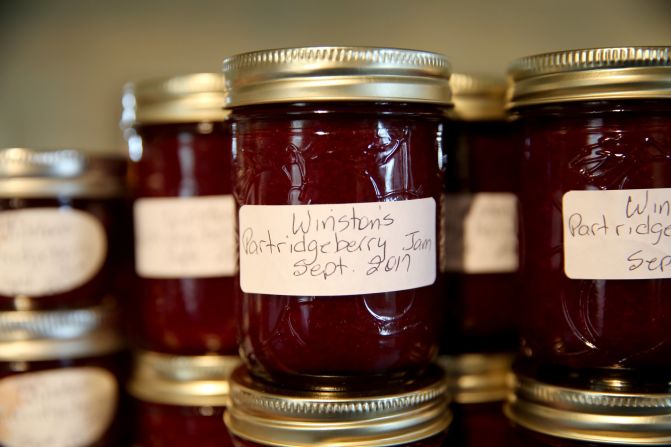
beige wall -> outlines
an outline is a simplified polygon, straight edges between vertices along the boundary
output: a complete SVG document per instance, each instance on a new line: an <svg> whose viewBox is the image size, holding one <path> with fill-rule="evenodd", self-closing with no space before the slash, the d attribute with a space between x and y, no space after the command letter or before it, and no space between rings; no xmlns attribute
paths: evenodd
<svg viewBox="0 0 671 447"><path fill-rule="evenodd" d="M503 73L511 59L533 53L569 48L629 45L671 45L671 2L659 0L379 0L0 0L0 147L15 146L48 147L68 146L110 151L124 148L117 124L120 112L119 94L124 81L151 76L202 71L218 71L222 58L229 54L261 48L326 44L390 46L424 49L446 53L457 71Z"/></svg>

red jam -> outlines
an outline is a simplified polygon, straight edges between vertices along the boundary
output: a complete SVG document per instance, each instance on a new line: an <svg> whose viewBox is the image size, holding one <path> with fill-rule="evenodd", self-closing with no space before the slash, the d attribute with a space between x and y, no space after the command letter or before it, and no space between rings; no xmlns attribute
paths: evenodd
<svg viewBox="0 0 671 447"><path fill-rule="evenodd" d="M652 237L658 226L668 225L669 213L656 196L667 196L666 188L671 188L671 102L666 90L658 87L671 79L666 47L639 47L573 50L519 59L511 69L512 85L510 107L522 127L524 158L521 201L522 257L524 289L521 313L522 358L517 371L549 383L600 389L615 383L618 391L667 392L671 371L671 300L671 276L665 262L669 248L668 232Z"/></svg>
<svg viewBox="0 0 671 447"><path fill-rule="evenodd" d="M442 118L441 108L429 105L349 103L310 104L241 107L233 110L235 193L239 205L271 205L332 204L413 200L423 198L439 199L440 183L438 149ZM238 311L241 351L255 374L289 381L289 376L356 376L391 375L425 368L436 354L441 323L441 308L443 301L432 286L406 290L343 296L290 296L244 293L239 297Z"/></svg>
<svg viewBox="0 0 671 447"><path fill-rule="evenodd" d="M181 447L191 445L196 445L206 447L230 447L234 445L223 422L224 407L185 406L171 405L141 401L136 401L136 407L137 421L136 425L137 435L136 442L139 447Z"/></svg>
<svg viewBox="0 0 671 447"><path fill-rule="evenodd" d="M444 294L447 298L447 322L441 348L442 353L450 354L477 352L511 352L517 349L517 325L519 285L516 268L503 267L503 271L492 272L491 267L482 271L471 272L451 269L442 273L441 282L445 290ZM493 197L514 198L518 191L520 152L512 124L504 121L459 121L450 122L447 132L447 169L444 188L449 197L477 196L478 193L498 193ZM457 211L451 208L448 199L445 214ZM512 222L511 216L507 214L506 218ZM490 207L498 205L491 201ZM516 247L507 251L517 251ZM493 269L501 269L500 265Z"/></svg>
<svg viewBox="0 0 671 447"><path fill-rule="evenodd" d="M17 148L0 150L0 239L7 236L9 243L0 248L1 269L4 273L0 278L0 310L42 310L80 307L97 305L110 294L119 295L120 289L116 283L127 283L126 270L129 253L127 245L129 216L124 191L126 164L123 158L95 156L72 150L45 151Z"/></svg>
<svg viewBox="0 0 671 447"><path fill-rule="evenodd" d="M627 376L629 370L633 376L647 375L649 379L637 380L640 387L658 379L660 386L665 387L671 370L671 301L666 298L671 292L671 281L667 279L621 280L572 280L563 271L562 196L569 190L606 189L671 188L671 104L655 101L610 101L531 107L519 111L525 134L525 187L522 194L525 273L525 302L521 308L523 353L525 357L543 371L555 368L553 373L537 372L533 374L548 374L547 380L556 380L557 371L595 369L602 370L599 374Z"/></svg>
<svg viewBox="0 0 671 447"><path fill-rule="evenodd" d="M520 427L516 427L510 430L509 441L507 445L511 447L603 447L613 445L610 443L599 443L573 440L550 436L535 432ZM629 445L619 443L616 445L624 446Z"/></svg>
<svg viewBox="0 0 671 447"><path fill-rule="evenodd" d="M111 374L115 379L115 384L118 390L113 397L116 401L112 420L102 430L102 434L92 443L86 447L116 447L120 445L126 445L129 441L130 421L128 417L128 409L129 403L122 389L127 376L128 362L128 356L124 354L113 354L98 357L40 361L32 361L0 362L0 386L7 387L1 383L6 378L15 377L24 374L28 377L34 373L44 373L46 378L50 374L59 375L64 372L73 374L66 383L62 377L56 378L62 382L58 385L62 387L68 384L75 387L66 398L62 396L57 399L68 399L81 398L87 393L93 393L93 390L84 388L86 385L91 386L86 380L96 379L100 375ZM40 429L40 424L35 424L32 429L38 434L34 437L36 444L30 444L46 447L52 445L47 437L42 434L44 429ZM42 388L43 394L39 397L47 402L49 392L54 392L53 388L46 388L42 378L36 377L34 386ZM79 433L90 430L91 426L78 426L72 427L72 422L66 427L62 427L63 431L76 429ZM100 409L110 404L105 401L97 401L96 404ZM62 405L53 405L53 408L60 408L65 412L70 411ZM74 379L83 384L81 388L77 390ZM32 397L35 406L39 402L38 397ZM84 411L96 411L92 408L83 408ZM48 403L43 403L44 408L50 408ZM0 442L4 442L4 438L0 434ZM5 406L0 398L0 407ZM70 421L81 421L71 417ZM99 425L90 421L86 424ZM78 376L83 373L86 377ZM87 405L93 405L92 401Z"/></svg>
<svg viewBox="0 0 671 447"><path fill-rule="evenodd" d="M232 354L237 352L233 305L235 257L234 250L234 232L231 225L230 237L220 225L205 227L203 213L211 213L213 208L194 208L194 202L203 204L202 200L217 201L215 212L219 212L219 201L230 200L230 219L232 223L234 210L230 177L230 134L224 121L222 77L214 74L196 74L166 79L138 83L133 91L133 102L124 97L125 112L132 116L130 122L135 128L126 129L132 166L132 183L135 200L136 266L139 276L135 296L135 344L144 349L187 355L211 353ZM206 260L206 270L189 268L199 264L193 260L211 256L203 251L218 245L221 238L230 240L230 259L225 259L234 267L229 274L219 268L219 260ZM154 260L153 270L148 273L139 270L140 246L150 238L162 238L148 247ZM142 222L146 214L140 214L139 204L142 200L152 206L151 223ZM209 269L213 261L217 263L214 270ZM156 211L156 203L165 207ZM211 244L203 243L203 238L209 239ZM147 231L142 233L143 224Z"/></svg>
<svg viewBox="0 0 671 447"><path fill-rule="evenodd" d="M452 406L454 417L449 430L446 445L450 445L466 447L509 447L508 441L510 428L510 423L503 413L503 401L462 404L456 404Z"/></svg>

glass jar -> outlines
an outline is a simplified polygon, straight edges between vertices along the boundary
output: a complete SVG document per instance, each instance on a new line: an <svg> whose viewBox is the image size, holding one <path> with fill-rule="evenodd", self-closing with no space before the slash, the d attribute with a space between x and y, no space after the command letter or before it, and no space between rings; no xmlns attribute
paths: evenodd
<svg viewBox="0 0 671 447"><path fill-rule="evenodd" d="M509 106L523 127L525 159L522 200L523 258L525 284L524 303L521 307L523 355L520 372L560 383L580 374L589 382L614 375L642 391L648 388L667 389L671 373L671 299L671 271L668 267L671 239L668 198L671 186L671 96L667 87L671 84L671 64L667 48L643 47L567 51L529 57L516 62L510 71L513 82Z"/></svg>
<svg viewBox="0 0 671 447"><path fill-rule="evenodd" d="M507 119L504 107L505 103L506 83L501 79L454 73L450 80L453 93L454 108L446 135L447 172L445 176L442 221L445 229L441 247L441 282L448 300L447 322L441 350L445 354L515 352L518 346L516 326L518 288L518 247L517 214L519 171L522 153L513 124Z"/></svg>
<svg viewBox="0 0 671 447"><path fill-rule="evenodd" d="M466 354L459 356L440 356L439 363L447 371L448 394L452 399L452 409L454 417L449 430L446 444L465 447L507 447L510 429L508 420L503 413L503 404L510 391L509 382L513 357L509 354Z"/></svg>
<svg viewBox="0 0 671 447"><path fill-rule="evenodd" d="M671 420L669 416L671 408L671 393L653 393L641 394L612 391L591 391L548 384L527 377L517 376L514 393L506 405L505 411L516 427L512 445L518 447L553 446L559 447L621 445L671 445Z"/></svg>
<svg viewBox="0 0 671 447"><path fill-rule="evenodd" d="M125 130L132 167L132 187L135 199L134 208L136 258L136 271L139 277L135 311L137 317L135 342L144 349L177 354L194 355L210 353L233 354L237 353L234 313L234 275L236 271L234 200L231 194L230 165L230 134L224 121L224 81L220 74L201 73L167 78L153 79L127 85L124 92L122 126Z"/></svg>
<svg viewBox="0 0 671 447"><path fill-rule="evenodd" d="M230 402L225 413L224 419L236 447L295 447L313 445L348 447L368 446L440 447L451 419L446 392L447 387L442 369L432 365L424 374L391 389L376 388L340 389L319 392L290 390L254 378L244 366L236 369L230 379Z"/></svg>
<svg viewBox="0 0 671 447"><path fill-rule="evenodd" d="M124 243L127 238L125 187L126 162L123 158L110 155L94 155L70 149L54 150L40 150L21 148L0 149L0 249L0 310L43 310L97 305L115 291L115 285L129 254Z"/></svg>
<svg viewBox="0 0 671 447"><path fill-rule="evenodd" d="M0 311L0 428L0 444L4 446L65 447L76 445L90 447L112 447L128 444L128 430L124 397L119 384L126 380L127 362L121 338L115 328L115 310L106 305L75 310L33 311Z"/></svg>
<svg viewBox="0 0 671 447"><path fill-rule="evenodd" d="M223 413L227 402L229 389L228 378L231 372L240 362L239 357L210 355L202 356L177 356L148 352L139 352L136 357L135 372L129 383L129 392L135 397L136 435L135 445L139 447L180 447L190 445L196 445L204 447L228 447L233 445L223 422Z"/></svg>
<svg viewBox="0 0 671 447"><path fill-rule="evenodd" d="M437 240L437 203L440 193L444 109L450 105L447 62L442 56L419 51L350 47L317 47L262 51L240 55L224 60L224 71L229 88L228 105L232 112L234 191L239 208L240 298L239 311L241 351L254 374L300 387L384 376L386 380L425 368L436 355L443 299L435 291Z"/></svg>

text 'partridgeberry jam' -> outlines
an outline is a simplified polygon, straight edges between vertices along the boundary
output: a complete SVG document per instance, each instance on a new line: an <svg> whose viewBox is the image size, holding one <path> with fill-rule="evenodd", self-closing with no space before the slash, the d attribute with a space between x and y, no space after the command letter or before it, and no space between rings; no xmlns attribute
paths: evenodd
<svg viewBox="0 0 671 447"><path fill-rule="evenodd" d="M127 85L123 100L124 112L122 123L125 129L132 169L132 185L135 199L134 210L136 270L139 280L135 299L138 319L135 341L144 349L190 355L209 353L232 354L237 351L233 308L234 276L236 269L234 223L234 201L231 194L230 167L230 135L225 124L223 80L222 75L201 73L197 74L149 80Z"/></svg>
<svg viewBox="0 0 671 447"><path fill-rule="evenodd" d="M671 192L671 65L668 47L636 47L568 51L528 57L512 66L513 87L510 106L523 127L525 164L522 199L523 260L525 284L522 331L525 372L545 381L570 381L575 386L593 386L596 381L614 378L621 387L652 391L667 390L671 363L671 299L671 270L668 266L671 238L664 229L671 224L668 202Z"/></svg>
<svg viewBox="0 0 671 447"><path fill-rule="evenodd" d="M231 113L234 191L239 209L240 296L239 309L241 349L254 374L285 381L297 376L311 376L314 380L299 380L300 387L329 378L403 374L425 368L436 354L443 299L435 293L438 200L441 186L443 111L450 103L448 62L440 55L417 51L351 47L320 47L262 51L235 56L224 61Z"/></svg>

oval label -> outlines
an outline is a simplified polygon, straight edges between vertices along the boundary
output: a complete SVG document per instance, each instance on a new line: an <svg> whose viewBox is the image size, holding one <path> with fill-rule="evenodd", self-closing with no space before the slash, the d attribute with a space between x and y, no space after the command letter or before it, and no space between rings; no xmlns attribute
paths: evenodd
<svg viewBox="0 0 671 447"><path fill-rule="evenodd" d="M101 223L89 213L69 208L33 208L35 209L12 210L0 212L0 294L7 296L25 295L34 296L52 295L69 291L78 287L91 280L99 271L104 263L107 251L107 243L105 231Z"/></svg>
<svg viewBox="0 0 671 447"><path fill-rule="evenodd" d="M14 375L0 380L0 444L9 447L76 447L94 444L102 437L114 418L118 397L118 389L115 377L106 370L94 367L80 367L57 370L51 370Z"/></svg>

